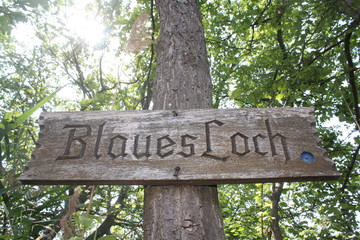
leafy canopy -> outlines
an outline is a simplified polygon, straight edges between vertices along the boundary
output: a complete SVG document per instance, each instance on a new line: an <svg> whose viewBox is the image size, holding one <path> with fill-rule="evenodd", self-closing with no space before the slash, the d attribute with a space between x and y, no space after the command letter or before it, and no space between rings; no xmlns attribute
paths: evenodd
<svg viewBox="0 0 360 240"><path fill-rule="evenodd" d="M151 109L152 86L155 80L156 58L155 54L156 38L159 34L157 15L153 1L95 0L80 4L75 1L3 0L0 4L0 164L0 219L0 230L2 239L142 239L142 186L23 186L17 180L29 160L37 139L38 127L36 116L39 111L72 110L120 110ZM321 140L342 175L338 181L271 184L226 185L219 187L226 239L279 239L279 234L284 239L356 239L360 237L359 208L359 95L359 18L360 7L357 1L315 0L311 1L263 0L199 0L205 32L213 82L213 104L214 108L233 107L289 107L314 106ZM103 27L103 35L97 43L89 41L72 27L77 24L69 15L79 12ZM19 35L26 28L31 37L21 40Z"/></svg>

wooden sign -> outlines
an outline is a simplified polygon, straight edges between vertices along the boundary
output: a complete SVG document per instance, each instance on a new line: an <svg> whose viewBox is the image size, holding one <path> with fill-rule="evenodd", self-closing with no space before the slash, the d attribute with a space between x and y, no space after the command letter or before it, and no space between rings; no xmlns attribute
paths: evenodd
<svg viewBox="0 0 360 240"><path fill-rule="evenodd" d="M39 139L31 160L20 179L23 184L133 184L156 185L179 184L204 185L236 183L317 180L331 180L340 176L334 165L321 146L316 130L312 108L275 108L273 109L228 109L139 111L60 112L51 113L45 112L40 117L40 128Z"/></svg>

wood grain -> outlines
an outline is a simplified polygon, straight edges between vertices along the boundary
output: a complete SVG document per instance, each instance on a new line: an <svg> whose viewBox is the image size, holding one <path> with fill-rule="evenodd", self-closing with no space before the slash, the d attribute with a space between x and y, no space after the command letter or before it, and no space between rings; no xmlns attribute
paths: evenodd
<svg viewBox="0 0 360 240"><path fill-rule="evenodd" d="M339 175L334 165L321 146L316 130L312 108L275 108L271 109L203 109L192 110L124 111L86 112L66 112L44 113L40 116L40 130L38 144L26 169L19 180L26 184L134 184L157 185L202 185L259 182L324 180L336 179ZM301 153L311 153L314 157L314 163L307 163L301 160Z"/></svg>

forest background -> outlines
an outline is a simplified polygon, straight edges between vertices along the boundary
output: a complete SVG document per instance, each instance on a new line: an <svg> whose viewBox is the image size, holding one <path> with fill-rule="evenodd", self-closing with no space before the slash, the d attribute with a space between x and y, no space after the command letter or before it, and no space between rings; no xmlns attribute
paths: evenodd
<svg viewBox="0 0 360 240"><path fill-rule="evenodd" d="M0 5L0 174L0 239L142 239L143 186L36 186L22 185L18 180L35 147L38 131L37 117L40 111L142 110L152 108L152 88L155 78L156 60L155 49L159 28L158 17L153 1L99 0L80 1L62 0L1 0ZM360 26L360 2L353 0L238 0L199 0L205 33L213 83L213 108L301 107L314 106L317 124L322 143L342 175L337 181L230 185L219 186L219 196L227 239L360 239L359 151L360 147L359 126L360 112L359 108Z"/></svg>

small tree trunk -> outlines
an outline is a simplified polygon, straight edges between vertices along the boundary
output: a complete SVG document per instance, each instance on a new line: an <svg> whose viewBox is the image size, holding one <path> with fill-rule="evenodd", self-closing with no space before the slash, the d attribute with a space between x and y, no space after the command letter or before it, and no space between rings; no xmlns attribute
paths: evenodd
<svg viewBox="0 0 360 240"><path fill-rule="evenodd" d="M270 216L271 214L271 232L274 237L275 240L281 240L283 239L281 230L279 222L280 221L279 212L279 205L280 197L282 193L283 189L283 184L285 183L273 183L272 193L271 198L272 204L271 211Z"/></svg>
<svg viewBox="0 0 360 240"><path fill-rule="evenodd" d="M157 75L154 90L154 110L164 109L175 110L180 109L211 108L211 94L212 90L209 67L206 51L204 34L199 10L195 0L157 0L156 4L159 12L161 34L157 43ZM144 213L144 239L164 240L181 239L208 239L225 239L216 186L145 186Z"/></svg>

